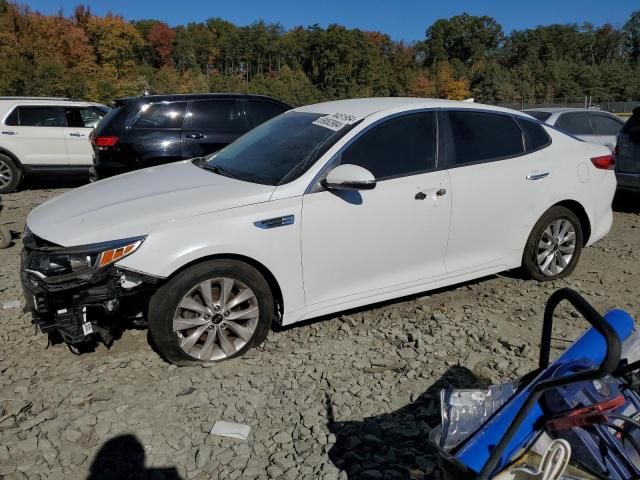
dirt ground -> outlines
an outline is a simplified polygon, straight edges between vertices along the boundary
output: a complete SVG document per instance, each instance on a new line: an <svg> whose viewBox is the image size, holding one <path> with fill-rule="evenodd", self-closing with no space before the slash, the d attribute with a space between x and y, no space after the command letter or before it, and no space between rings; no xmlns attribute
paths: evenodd
<svg viewBox="0 0 640 480"><path fill-rule="evenodd" d="M575 273L565 281L542 283L523 279L512 271L459 286L362 309L272 332L264 346L241 358L211 367L176 368L163 361L149 346L145 330L129 330L109 349L101 346L94 352L76 356L63 345L47 346L46 337L34 331L29 315L16 308L0 309L0 479L175 478L382 479L439 478L428 434L439 421L439 389L446 385L469 386L509 380L530 371L536 363L542 313L546 298L556 289L567 285L583 293L600 311L617 306L640 318L640 195L628 194L616 197L613 229L605 239L585 250ZM0 304L22 299L18 272L21 237L27 213L37 205L77 184L60 182L41 183L2 197L4 208L0 221L14 232L14 245L0 252ZM247 441L218 437L208 434L216 419L244 423L252 427ZM584 330L584 322L563 308L555 334L557 348Z"/></svg>

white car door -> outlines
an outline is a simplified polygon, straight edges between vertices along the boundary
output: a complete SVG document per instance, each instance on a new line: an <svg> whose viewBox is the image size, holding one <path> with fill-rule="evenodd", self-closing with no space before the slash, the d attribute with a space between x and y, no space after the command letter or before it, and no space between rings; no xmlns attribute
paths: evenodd
<svg viewBox="0 0 640 480"><path fill-rule="evenodd" d="M90 133L97 124L103 115L96 107L79 107L71 106L65 108L65 113L67 124L64 130L64 135L67 147L69 163L70 166L89 166L93 164L93 150L89 138Z"/></svg>
<svg viewBox="0 0 640 480"><path fill-rule="evenodd" d="M514 267L519 264L525 242L540 213L540 206L544 204L545 192L553 175L553 162L542 147L549 144L550 140L544 129L535 123L524 120L515 121L510 115L473 111L453 111L439 113L439 123L446 133L446 152L452 191L452 211L450 236L446 257L447 274L453 275L485 270L500 270ZM530 153L525 154L525 140Z"/></svg>
<svg viewBox="0 0 640 480"><path fill-rule="evenodd" d="M388 119L366 131L342 151L338 164L355 164L367 169L376 177L377 185L372 191L330 191L320 188L303 196L302 223L302 261L306 302L308 306L327 301L347 300L355 295L367 296L400 289L414 282L445 274L444 258L449 231L450 209L449 178L446 170L436 168L436 155L435 114L430 111L405 115Z"/></svg>
<svg viewBox="0 0 640 480"><path fill-rule="evenodd" d="M22 164L35 167L64 166L68 165L67 149L64 136L65 121L62 107L52 106L20 105L15 108L5 120L5 125L2 129L2 140L10 150L16 154Z"/></svg>

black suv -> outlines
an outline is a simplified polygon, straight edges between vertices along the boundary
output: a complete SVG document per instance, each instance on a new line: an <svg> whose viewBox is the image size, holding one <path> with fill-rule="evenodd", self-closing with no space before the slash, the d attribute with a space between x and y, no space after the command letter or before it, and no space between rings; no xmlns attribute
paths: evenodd
<svg viewBox="0 0 640 480"><path fill-rule="evenodd" d="M114 102L114 107L99 124L91 135L94 152L94 165L90 172L93 181L137 169L210 154L227 145L254 127L290 109L288 105L269 97L244 94L174 94L170 95L152 95L119 99Z"/></svg>

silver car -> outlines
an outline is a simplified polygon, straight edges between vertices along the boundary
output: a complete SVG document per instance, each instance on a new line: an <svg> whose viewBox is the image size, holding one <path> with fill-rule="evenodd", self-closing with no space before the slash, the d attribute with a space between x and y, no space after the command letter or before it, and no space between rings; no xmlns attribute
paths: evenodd
<svg viewBox="0 0 640 480"><path fill-rule="evenodd" d="M571 108L536 108L524 110L528 114L539 120L556 127L581 139L588 142L595 143L607 146L613 151L616 144L616 138L624 123L620 118L615 115L608 112L595 109Z"/></svg>

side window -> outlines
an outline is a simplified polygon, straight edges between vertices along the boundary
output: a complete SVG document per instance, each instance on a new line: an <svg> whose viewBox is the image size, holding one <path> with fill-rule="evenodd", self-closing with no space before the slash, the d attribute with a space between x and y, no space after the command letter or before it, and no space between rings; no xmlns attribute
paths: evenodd
<svg viewBox="0 0 640 480"><path fill-rule="evenodd" d="M239 102L232 100L204 100L192 102L189 114L190 120L190 129L207 130L236 131L246 130L247 129Z"/></svg>
<svg viewBox="0 0 640 480"><path fill-rule="evenodd" d="M550 137L541 125L518 117L517 121L521 128L524 136L526 152L537 150L550 144Z"/></svg>
<svg viewBox="0 0 640 480"><path fill-rule="evenodd" d="M286 107L281 106L281 105L266 101L252 100L246 100L245 104L247 112L252 121L253 125L256 126L267 121L268 120L287 111Z"/></svg>
<svg viewBox="0 0 640 480"><path fill-rule="evenodd" d="M95 128L100 121L104 116L105 112L99 109L94 107L88 108L81 108L80 112L83 122L85 128Z"/></svg>
<svg viewBox="0 0 640 480"><path fill-rule="evenodd" d="M134 124L133 128L181 128L186 108L186 102L178 102L166 103L162 103L148 104L142 108L142 112Z"/></svg>
<svg viewBox="0 0 640 480"><path fill-rule="evenodd" d="M451 111L447 113L450 125L451 141L447 141L447 154L452 157L456 165L461 165L479 162L483 162L524 154L523 135L521 130L512 117L507 115L469 111Z"/></svg>
<svg viewBox="0 0 640 480"><path fill-rule="evenodd" d="M84 128L84 123L79 108L73 108L67 107L69 108L65 108L65 113L67 125L68 127L77 128Z"/></svg>
<svg viewBox="0 0 640 480"><path fill-rule="evenodd" d="M12 112L6 117L5 121L5 125L12 126L19 126L19 112L18 108L14 108Z"/></svg>
<svg viewBox="0 0 640 480"><path fill-rule="evenodd" d="M20 106L18 109L18 121L20 126L54 127L62 127L66 126L66 122L64 116L62 108L56 107L34 106Z"/></svg>
<svg viewBox="0 0 640 480"><path fill-rule="evenodd" d="M595 131L597 135L617 135L623 126L623 122L611 117L607 115L599 114L591 114L591 118L593 125Z"/></svg>
<svg viewBox="0 0 640 480"><path fill-rule="evenodd" d="M341 156L341 163L358 165L370 171L378 180L421 172L435 168L435 114L431 112L406 115L388 120L365 133L344 151Z"/></svg>
<svg viewBox="0 0 640 480"><path fill-rule="evenodd" d="M557 127L573 135L594 135L593 130L587 112L573 112L571 113L565 113L561 115L556 123Z"/></svg>

